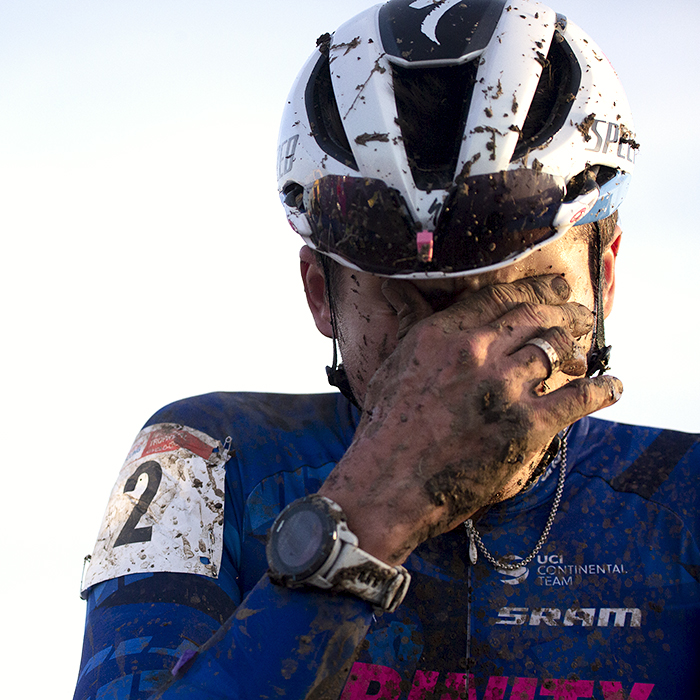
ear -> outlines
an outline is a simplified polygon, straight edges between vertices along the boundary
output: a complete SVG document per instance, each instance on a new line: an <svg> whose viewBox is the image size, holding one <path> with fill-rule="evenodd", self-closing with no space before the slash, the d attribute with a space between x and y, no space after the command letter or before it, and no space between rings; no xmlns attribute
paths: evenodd
<svg viewBox="0 0 700 700"><path fill-rule="evenodd" d="M322 268L319 264L313 251L307 246L303 246L300 251L300 270L308 304L318 330L325 336L329 338L333 338L330 310L327 299L325 277Z"/></svg>
<svg viewBox="0 0 700 700"><path fill-rule="evenodd" d="M604 314L606 318L612 310L614 300L616 276L615 277L616 262L621 240L622 231L620 227L616 226L612 242L603 254L604 280L603 298L604 302Z"/></svg>

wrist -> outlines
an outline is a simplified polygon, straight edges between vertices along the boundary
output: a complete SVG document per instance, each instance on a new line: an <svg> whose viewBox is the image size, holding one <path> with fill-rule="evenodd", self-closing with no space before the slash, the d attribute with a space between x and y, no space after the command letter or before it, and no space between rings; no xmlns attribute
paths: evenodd
<svg viewBox="0 0 700 700"><path fill-rule="evenodd" d="M406 493L400 504L397 499L389 496L385 499L378 495L356 488L340 488L335 484L326 483L319 489L318 494L331 499L341 507L347 519L348 527L357 537L359 547L386 564L393 566L403 564L413 550L436 530L444 514L445 508L435 508L420 489L411 499ZM420 503L408 502L415 500Z"/></svg>
<svg viewBox="0 0 700 700"><path fill-rule="evenodd" d="M403 599L410 582L410 575L403 567L389 565L358 547L358 539L348 526L345 514L337 503L318 494L296 500L282 511L273 524L268 538L267 553L271 580L278 585L293 588L309 586L352 594L375 605L377 609L393 612Z"/></svg>

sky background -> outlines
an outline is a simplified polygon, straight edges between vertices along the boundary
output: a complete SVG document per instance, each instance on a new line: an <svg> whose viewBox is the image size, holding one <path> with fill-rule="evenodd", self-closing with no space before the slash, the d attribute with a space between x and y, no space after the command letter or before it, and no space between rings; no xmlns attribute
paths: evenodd
<svg viewBox="0 0 700 700"><path fill-rule="evenodd" d="M70 698L78 671L85 607L78 597L83 557L91 551L110 490L135 435L152 412L175 399L216 390L307 392L326 391L324 366L331 361L331 342L318 335L305 306L296 260L300 242L289 229L277 196L274 169L278 122L288 89L318 36L375 3L361 0L255 0L3 0L0 10L0 229L2 236L3 361L1 418L6 473L0 524L3 532L3 661L12 671L3 675L3 693L22 698ZM683 31L700 25L698 0L561 0L552 6L590 33L607 53L626 87L641 148L631 192L622 210L623 237L615 309L607 327L615 373L626 385L621 403L601 415L606 418L693 431L700 430L697 315L700 248L697 218L700 145L695 129L699 107L697 43Z"/></svg>

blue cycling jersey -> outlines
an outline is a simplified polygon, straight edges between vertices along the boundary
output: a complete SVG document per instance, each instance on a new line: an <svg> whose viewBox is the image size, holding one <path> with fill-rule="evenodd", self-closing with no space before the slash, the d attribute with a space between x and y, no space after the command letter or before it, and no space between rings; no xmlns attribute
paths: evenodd
<svg viewBox="0 0 700 700"><path fill-rule="evenodd" d="M163 698L324 698L401 700L531 700L538 697L655 700L698 697L695 667L700 647L700 605L697 482L700 457L699 436L585 418L574 425L568 437L567 474L562 502L546 544L533 561L512 571L497 570L481 555L471 564L466 530L462 527L422 543L405 562L413 577L407 598L394 614L375 615L368 604L352 597L309 589L291 591L272 585L266 575L265 543L267 530L280 510L295 499L316 491L350 444L358 418L356 410L338 394L302 396L218 393L186 400L160 410L146 426L181 425L202 437L178 442L179 454L210 454L205 438L232 446L225 465L222 547L215 566L193 546L182 548L200 568L196 574L162 564L150 572L152 554L144 554L140 571L105 579L89 587L87 622L76 700ZM548 520L561 462L559 458L531 489L487 511L475 524L489 552L516 563L530 553ZM158 520L147 528L132 527L126 543L104 542L121 556L157 536ZM171 454L156 446L141 462L153 498L163 482L154 470Z"/></svg>

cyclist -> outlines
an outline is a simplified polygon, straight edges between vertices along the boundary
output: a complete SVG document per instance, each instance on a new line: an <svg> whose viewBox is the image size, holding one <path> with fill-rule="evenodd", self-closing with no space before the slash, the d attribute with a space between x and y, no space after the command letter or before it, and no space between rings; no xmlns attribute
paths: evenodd
<svg viewBox="0 0 700 700"><path fill-rule="evenodd" d="M319 331L335 340L329 379L342 393L302 396L218 393L184 400L160 410L139 433L114 489L85 581L89 617L76 698L470 698L659 698L695 696L700 557L697 541L698 436L600 421L590 414L619 400L623 385L609 374L603 320L612 308L620 233L616 218L639 150L627 101L614 71L597 45L571 21L534 0L389 0L323 36L293 88L282 120L277 168L279 189L291 226L302 236L301 271L311 311Z"/></svg>

